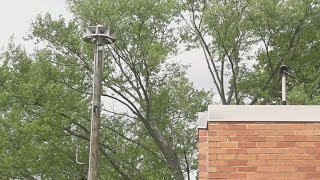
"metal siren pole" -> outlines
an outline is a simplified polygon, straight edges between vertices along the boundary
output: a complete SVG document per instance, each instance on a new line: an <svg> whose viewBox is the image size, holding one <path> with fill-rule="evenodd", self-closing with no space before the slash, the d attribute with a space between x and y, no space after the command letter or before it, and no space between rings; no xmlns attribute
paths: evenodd
<svg viewBox="0 0 320 180"><path fill-rule="evenodd" d="M105 27L101 25L91 26L87 28L85 34L84 38L83 38L85 42L92 43L95 45L94 66L94 75L93 88L92 107L91 124L90 141L89 164L88 176L88 180L98 180L98 169L99 147L99 141L100 119L101 105L102 83L102 75L103 55L102 50L99 48L107 44L112 44L115 40L115 32L109 28Z"/></svg>

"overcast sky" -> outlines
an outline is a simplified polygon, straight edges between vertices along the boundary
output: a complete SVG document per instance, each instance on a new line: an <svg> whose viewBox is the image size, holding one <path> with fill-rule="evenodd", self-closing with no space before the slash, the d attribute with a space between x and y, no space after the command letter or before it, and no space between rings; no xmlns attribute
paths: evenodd
<svg viewBox="0 0 320 180"><path fill-rule="evenodd" d="M67 17L70 17L70 15L66 9L65 2L64 0L0 0L0 22L1 26L0 35L0 47L6 46L11 35L14 34L18 42L22 44L26 44L22 41L22 37L25 36L30 26L31 21L35 18L37 14L49 12L55 16L62 14Z"/></svg>
<svg viewBox="0 0 320 180"><path fill-rule="evenodd" d="M10 36L14 34L16 42L25 46L25 48L29 51L33 49L33 42L26 42L21 38L25 37L30 27L31 21L40 13L44 13L49 12L55 17L62 15L67 19L71 17L71 14L67 11L66 6L65 0L0 0L0 22L1 26L0 35L0 48L6 47L8 43ZM204 57L201 50L192 50L194 51L187 52L173 58L174 59L186 64L191 64L188 73L189 78L194 82L197 88L211 89L213 85L210 75L205 63Z"/></svg>

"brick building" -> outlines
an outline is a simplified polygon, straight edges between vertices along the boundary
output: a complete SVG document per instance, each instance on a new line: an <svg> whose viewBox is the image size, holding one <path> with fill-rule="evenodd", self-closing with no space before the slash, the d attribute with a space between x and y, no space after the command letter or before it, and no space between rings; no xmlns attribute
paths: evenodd
<svg viewBox="0 0 320 180"><path fill-rule="evenodd" d="M207 112L199 113L199 125L198 129L199 147L199 180L210 179L320 179L320 106L272 106L266 105L264 106L209 106Z"/></svg>

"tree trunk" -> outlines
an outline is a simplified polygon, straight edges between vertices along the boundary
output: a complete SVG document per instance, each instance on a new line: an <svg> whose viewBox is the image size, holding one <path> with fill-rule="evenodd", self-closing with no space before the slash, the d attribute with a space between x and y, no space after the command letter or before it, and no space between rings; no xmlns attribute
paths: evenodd
<svg viewBox="0 0 320 180"><path fill-rule="evenodd" d="M172 172L175 180L184 180L183 171L182 173L181 167L179 163L179 161L176 155L176 154L172 148L167 142L165 138L157 126L153 125L150 121L151 120L145 120L147 121L143 121L147 129L154 140L160 149L165 158L166 162L168 166Z"/></svg>

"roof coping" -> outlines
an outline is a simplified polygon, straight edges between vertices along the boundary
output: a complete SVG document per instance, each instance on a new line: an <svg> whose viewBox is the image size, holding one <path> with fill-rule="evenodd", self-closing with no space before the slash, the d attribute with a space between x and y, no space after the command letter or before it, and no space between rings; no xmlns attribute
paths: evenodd
<svg viewBox="0 0 320 180"><path fill-rule="evenodd" d="M206 112L199 113L198 118L198 128L207 128L207 122L223 122L227 121L232 122L291 122L320 122L320 105L208 105L208 111Z"/></svg>

